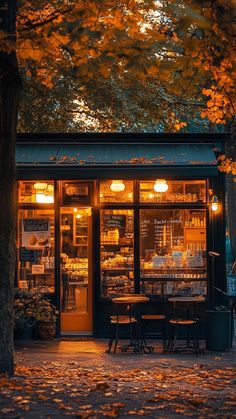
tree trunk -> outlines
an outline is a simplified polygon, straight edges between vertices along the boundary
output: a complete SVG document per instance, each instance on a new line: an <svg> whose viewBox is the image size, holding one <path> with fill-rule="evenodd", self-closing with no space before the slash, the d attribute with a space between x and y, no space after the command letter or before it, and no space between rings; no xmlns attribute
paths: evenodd
<svg viewBox="0 0 236 419"><path fill-rule="evenodd" d="M4 372L10 375L14 374L13 347L14 315L13 306L13 292L15 273L15 261L16 257L15 232L16 196L16 176L15 153L16 130L20 84L20 79L18 70L17 59L15 50L6 51L2 48L0 52L0 372ZM15 36L16 6L16 0L8 0L5 8L0 8L0 29L9 34L9 39L14 40Z"/></svg>
<svg viewBox="0 0 236 419"><path fill-rule="evenodd" d="M229 235L233 260L236 261L236 175L228 174L226 177L226 181L227 203L227 216ZM226 145L226 156L236 161L236 121L233 121L229 126L230 138Z"/></svg>

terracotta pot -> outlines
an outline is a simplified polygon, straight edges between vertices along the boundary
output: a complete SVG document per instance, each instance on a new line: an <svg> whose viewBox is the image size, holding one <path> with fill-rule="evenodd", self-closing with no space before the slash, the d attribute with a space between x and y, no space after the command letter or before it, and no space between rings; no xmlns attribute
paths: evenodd
<svg viewBox="0 0 236 419"><path fill-rule="evenodd" d="M37 336L42 339L49 340L53 339L55 336L56 332L56 328L54 322L40 321L38 321L37 324Z"/></svg>

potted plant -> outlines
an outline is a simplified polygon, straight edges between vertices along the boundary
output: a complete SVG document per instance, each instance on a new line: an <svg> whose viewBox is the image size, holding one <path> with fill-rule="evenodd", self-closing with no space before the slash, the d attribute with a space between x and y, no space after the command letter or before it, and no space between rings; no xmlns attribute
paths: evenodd
<svg viewBox="0 0 236 419"><path fill-rule="evenodd" d="M48 300L44 298L39 298L38 303L35 307L34 313L34 317L36 321L37 329L37 336L41 338L42 339L52 339L55 337L56 331L56 325L57 315L58 313L55 306Z"/></svg>
<svg viewBox="0 0 236 419"><path fill-rule="evenodd" d="M37 331L37 336L43 339L51 339L55 337L56 329L56 324L57 314L56 307L40 293L33 291L23 290L19 289L15 289L14 307L15 315L15 338L29 339L32 338L33 327L36 325Z"/></svg>
<svg viewBox="0 0 236 419"><path fill-rule="evenodd" d="M29 291L25 290L15 289L14 292L14 312L15 316L14 317L15 321L14 328L14 335L15 339L31 339L33 332L33 328L35 324L34 312L35 302L34 295Z"/></svg>

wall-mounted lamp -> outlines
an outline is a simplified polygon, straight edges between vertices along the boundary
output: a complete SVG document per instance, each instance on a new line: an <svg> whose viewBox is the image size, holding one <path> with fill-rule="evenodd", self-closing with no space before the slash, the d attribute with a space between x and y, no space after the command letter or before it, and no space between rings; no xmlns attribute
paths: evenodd
<svg viewBox="0 0 236 419"><path fill-rule="evenodd" d="M211 200L211 207L212 211L217 212L219 209L219 204L218 197L216 195L212 195Z"/></svg>
<svg viewBox="0 0 236 419"><path fill-rule="evenodd" d="M120 192L124 191L125 187L125 183L124 185L123 181L119 180L113 180L110 186L110 189L114 192Z"/></svg>
<svg viewBox="0 0 236 419"><path fill-rule="evenodd" d="M166 192L168 189L168 184L166 180L164 179L156 179L154 186L154 190L157 192Z"/></svg>

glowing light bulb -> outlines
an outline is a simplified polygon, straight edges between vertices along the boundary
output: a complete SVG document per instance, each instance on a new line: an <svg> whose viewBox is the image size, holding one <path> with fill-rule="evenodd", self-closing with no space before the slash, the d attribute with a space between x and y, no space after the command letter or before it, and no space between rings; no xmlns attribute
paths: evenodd
<svg viewBox="0 0 236 419"><path fill-rule="evenodd" d="M211 199L211 207L212 211L216 212L217 210L218 212L219 206L218 197L215 195L213 195Z"/></svg>
<svg viewBox="0 0 236 419"><path fill-rule="evenodd" d="M120 192L124 191L125 187L124 183L122 182L124 181L118 180L113 180L110 186L110 189L114 192Z"/></svg>
<svg viewBox="0 0 236 419"><path fill-rule="evenodd" d="M168 189L168 184L166 180L164 179L156 179L154 186L154 190L157 192L166 192Z"/></svg>

